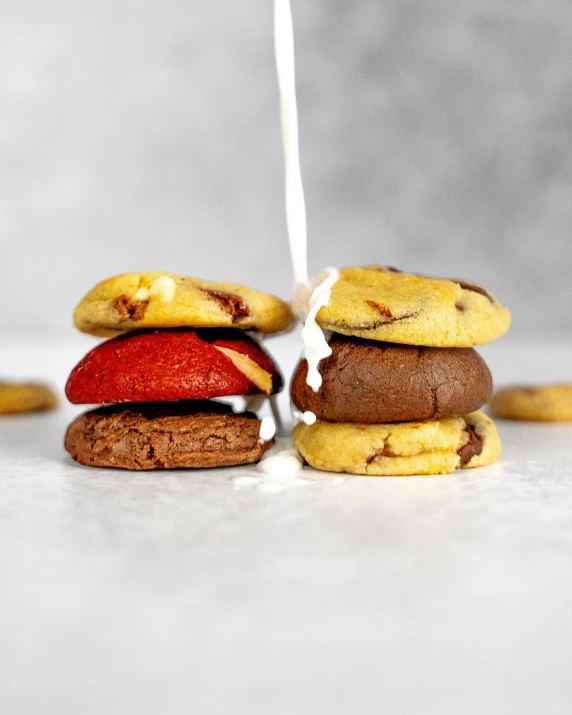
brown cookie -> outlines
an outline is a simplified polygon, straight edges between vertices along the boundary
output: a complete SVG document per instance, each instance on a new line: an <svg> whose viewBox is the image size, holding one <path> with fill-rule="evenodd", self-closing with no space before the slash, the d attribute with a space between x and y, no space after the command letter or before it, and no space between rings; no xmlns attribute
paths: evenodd
<svg viewBox="0 0 572 715"><path fill-rule="evenodd" d="M207 401L183 401L174 403L148 403L107 406L81 414L68 428L65 439L65 448L76 461L85 465L99 467L111 467L136 470L219 467L257 462L273 442L262 443L259 438L260 422L253 413L234 414L229 406Z"/></svg>
<svg viewBox="0 0 572 715"><path fill-rule="evenodd" d="M333 334L331 341L332 355L320 363L319 371L323 379L320 390L316 393L306 384L307 362L302 360L295 371L291 386L292 401L300 411L312 411L320 420L369 424L408 421L418 421L456 416L478 410L492 395L492 377L484 361L472 348L436 348L391 344Z"/></svg>

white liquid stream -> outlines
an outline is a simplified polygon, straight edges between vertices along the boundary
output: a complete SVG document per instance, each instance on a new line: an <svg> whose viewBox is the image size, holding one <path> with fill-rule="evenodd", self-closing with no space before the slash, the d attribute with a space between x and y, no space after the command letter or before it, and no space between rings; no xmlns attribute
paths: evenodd
<svg viewBox="0 0 572 715"><path fill-rule="evenodd" d="M300 163L299 146L298 118L295 79L295 58L293 28L290 0L275 0L274 11L275 54L280 95L286 181L286 216L294 274L296 284L303 283L308 280L307 263L307 232L306 209Z"/></svg>
<svg viewBox="0 0 572 715"><path fill-rule="evenodd" d="M329 302L332 287L339 277L338 271L330 267L312 281L308 281L307 262L307 228L306 209L300 163L298 119L295 78L295 56L293 26L290 0L275 0L274 30L277 71L280 92L286 180L286 210L288 231L295 281L295 286L292 304L295 313L305 324L302 334L304 345L303 356L308 362L307 384L317 393L323 380L318 371L320 361L332 354L325 336L315 320L319 310Z"/></svg>
<svg viewBox="0 0 572 715"><path fill-rule="evenodd" d="M274 24L276 60L280 97L285 164L285 197L288 234L295 281L293 300L293 310L305 324L302 334L304 345L303 355L308 361L308 383L314 391L318 391L322 381L318 368L320 361L332 353L323 332L316 322L316 316L322 306L328 305L332 287L339 277L337 269L327 269L312 281L308 281L307 256L307 225L306 208L300 162L298 118L295 77L295 56L293 26L290 0L274 0ZM299 453L288 444L278 444L265 454L258 469L273 479L264 486L270 490L279 490L308 483L294 475L304 467ZM270 434L271 426L265 418L261 424L260 437L263 442ZM306 424L313 424L317 417L309 411L300 416ZM258 478L242 478L249 479L249 484Z"/></svg>

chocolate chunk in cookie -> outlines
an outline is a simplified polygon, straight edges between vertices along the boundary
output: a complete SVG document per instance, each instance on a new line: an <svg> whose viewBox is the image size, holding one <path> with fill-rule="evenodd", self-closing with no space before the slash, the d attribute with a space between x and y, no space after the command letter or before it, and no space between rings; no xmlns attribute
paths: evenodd
<svg viewBox="0 0 572 715"><path fill-rule="evenodd" d="M65 439L65 447L75 461L85 465L97 467L111 467L134 470L223 467L257 462L273 442L262 442L259 437L260 423L253 413L234 414L229 406L207 401L184 401L173 403L155 403L107 406L81 414L68 428Z"/></svg>
<svg viewBox="0 0 572 715"><path fill-rule="evenodd" d="M334 422L381 423L437 419L465 414L479 409L492 395L492 379L489 369L477 352L469 348L435 348L390 344L333 334L331 341L332 355L320 363L319 369L323 382L317 394L306 383L307 361L301 361L294 374L291 386L292 401L300 411L311 411L320 419Z"/></svg>

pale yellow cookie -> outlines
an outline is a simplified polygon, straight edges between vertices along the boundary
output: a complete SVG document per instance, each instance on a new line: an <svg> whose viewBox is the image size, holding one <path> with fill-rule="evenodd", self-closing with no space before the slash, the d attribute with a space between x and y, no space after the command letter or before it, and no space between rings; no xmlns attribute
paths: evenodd
<svg viewBox="0 0 572 715"><path fill-rule="evenodd" d="M489 406L491 413L500 418L516 420L557 422L572 421L572 383L560 383L540 386L518 386L502 388L498 390L490 402Z"/></svg>
<svg viewBox="0 0 572 715"><path fill-rule="evenodd" d="M0 382L0 415L24 413L29 412L42 411L54 409L57 405L57 398L51 389L44 385L36 383L10 383Z"/></svg>
<svg viewBox="0 0 572 715"><path fill-rule="evenodd" d="M273 295L230 283L219 283L162 272L121 274L101 282L84 297L74 311L74 324L80 331L101 337L111 337L133 330L145 328L168 328L179 327L202 328L210 327L221 328L229 327L269 334L281 332L292 326L294 318L287 304Z"/></svg>
<svg viewBox="0 0 572 715"><path fill-rule="evenodd" d="M477 411L463 416L422 422L374 424L336 423L318 420L312 426L301 423L295 426L293 432L293 443L307 463L319 470L376 476L399 476L452 473L459 468L463 469L483 466L495 462L500 454L501 445L494 422L481 412Z"/></svg>
<svg viewBox="0 0 572 715"><path fill-rule="evenodd" d="M509 329L510 313L493 296L480 286L465 281L425 277L399 272L392 269L375 266L360 268L347 267L341 270L339 280L332 286L330 302L317 313L317 322L323 328L339 333L369 339L409 345L443 347L469 347L485 344L499 337Z"/></svg>

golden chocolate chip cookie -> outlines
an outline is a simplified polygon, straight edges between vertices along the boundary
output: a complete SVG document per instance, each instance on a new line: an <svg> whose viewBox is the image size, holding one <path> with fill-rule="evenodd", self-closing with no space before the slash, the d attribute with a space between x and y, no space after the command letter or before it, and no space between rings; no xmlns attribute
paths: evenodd
<svg viewBox="0 0 572 715"><path fill-rule="evenodd" d="M330 303L319 310L316 320L321 327L338 333L374 340L421 346L446 347L469 347L485 344L499 337L509 329L511 313L481 286L461 280L432 278L399 272L394 269L375 266L361 268L348 267L341 270L339 280L332 286Z"/></svg>
<svg viewBox="0 0 572 715"><path fill-rule="evenodd" d="M319 420L312 425L301 423L295 426L293 432L293 443L307 463L316 469L332 472L343 472L360 475L381 476L400 476L450 473L459 468L472 468L491 464L499 458L501 445L494 423L483 413L477 411L463 416L430 421L383 424L333 423Z"/></svg>
<svg viewBox="0 0 572 715"><path fill-rule="evenodd" d="M235 284L210 282L163 272L123 274L101 282L84 297L74 311L74 324L80 331L101 337L111 337L140 328L209 327L221 328L228 327L258 331L264 334L271 334L285 331L293 325L294 318L287 304L272 295Z"/></svg>
<svg viewBox="0 0 572 715"><path fill-rule="evenodd" d="M560 383L541 386L516 386L499 389L489 403L490 412L500 418L516 420L556 422L572 421L572 383Z"/></svg>
<svg viewBox="0 0 572 715"><path fill-rule="evenodd" d="M43 384L35 383L10 383L0 382L0 415L24 413L49 410L54 409L57 405L57 398L51 389Z"/></svg>

